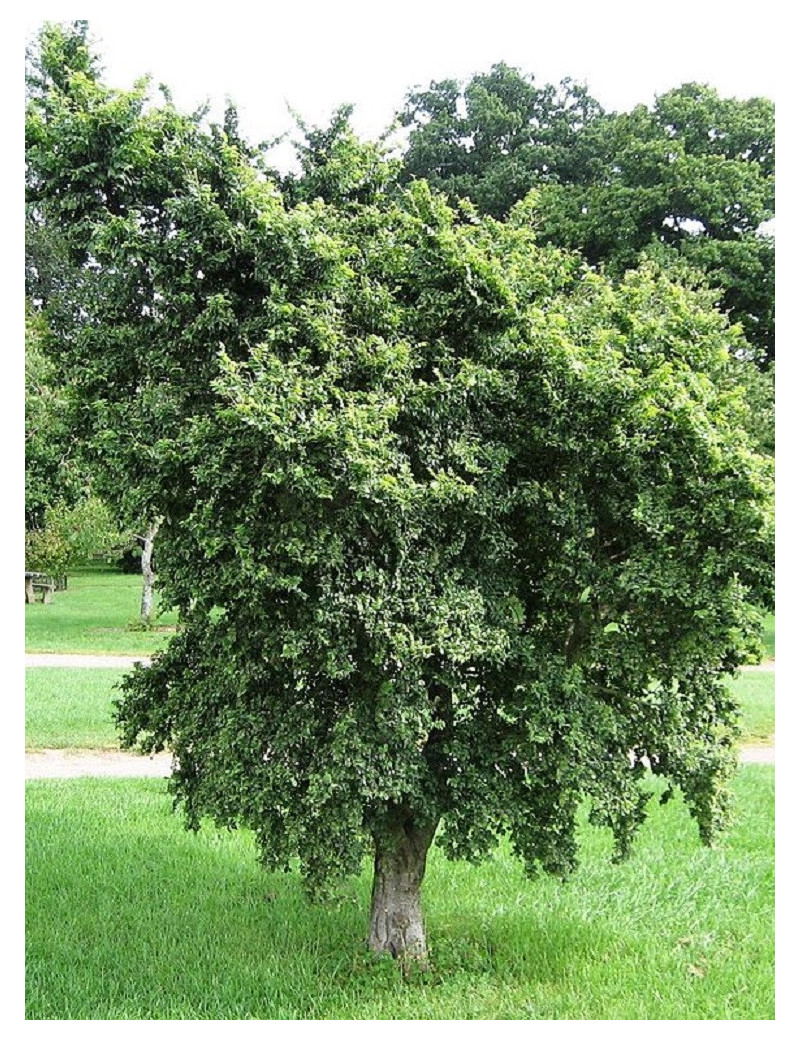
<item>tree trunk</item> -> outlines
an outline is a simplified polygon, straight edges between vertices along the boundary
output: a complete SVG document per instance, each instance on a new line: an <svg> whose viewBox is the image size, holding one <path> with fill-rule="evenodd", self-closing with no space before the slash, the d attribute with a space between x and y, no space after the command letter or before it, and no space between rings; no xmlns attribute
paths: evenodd
<svg viewBox="0 0 800 1040"><path fill-rule="evenodd" d="M152 566L153 545L155 537L158 531L160 522L156 520L149 525L142 539L143 544L141 562L141 566L143 578L143 586L141 602L141 617L143 621L149 622L152 612L155 578L155 573Z"/></svg>
<svg viewBox="0 0 800 1040"><path fill-rule="evenodd" d="M394 957L410 957L421 962L426 961L427 951L420 895L421 885L425 873L427 853L433 839L437 823L417 827L409 813L397 809L392 811L384 827L374 832L375 852L371 912L368 940L369 948L376 953L389 953Z"/></svg>

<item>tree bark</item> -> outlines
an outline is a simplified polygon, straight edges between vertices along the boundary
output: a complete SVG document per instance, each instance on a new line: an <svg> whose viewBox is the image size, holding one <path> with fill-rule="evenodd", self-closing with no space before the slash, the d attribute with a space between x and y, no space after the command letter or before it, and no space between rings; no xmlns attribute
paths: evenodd
<svg viewBox="0 0 800 1040"><path fill-rule="evenodd" d="M141 566L143 578L143 585L140 614L143 621L149 622L152 612L155 578L155 573L152 566L153 544L161 522L157 520L150 523L142 539L143 544L141 562Z"/></svg>
<svg viewBox="0 0 800 1040"><path fill-rule="evenodd" d="M436 830L436 823L417 826L410 813L396 809L391 811L385 826L374 832L375 850L371 911L368 940L369 948L376 953L389 953L396 958L412 958L423 963L428 956L421 904L421 886L425 871L427 854Z"/></svg>

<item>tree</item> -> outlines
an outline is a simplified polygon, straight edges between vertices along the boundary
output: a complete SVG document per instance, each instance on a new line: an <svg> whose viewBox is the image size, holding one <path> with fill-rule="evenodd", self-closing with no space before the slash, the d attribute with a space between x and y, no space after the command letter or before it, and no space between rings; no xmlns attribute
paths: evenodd
<svg viewBox="0 0 800 1040"><path fill-rule="evenodd" d="M312 895L374 856L369 946L376 951L425 956L420 890L433 835L449 855L476 859L507 833L529 868L565 873L575 865L575 815L584 796L594 801L593 820L611 825L622 856L645 812L643 759L685 793L704 839L710 842L725 816L724 781L735 764L735 705L722 680L752 653L760 626L754 606L769 589L769 463L751 454L741 430L742 396L722 388L735 336L706 302L648 270L630 275L619 289L535 244L528 226L460 219L420 183L396 202L350 214L319 205L314 212L330 269L285 324L238 362L223 354L216 403L182 444L192 475L163 556L166 586L181 608L186 628L152 664L129 679L119 713L126 745L175 752L174 790L194 828L208 815L221 825L251 827L266 867L285 867L296 855Z"/></svg>
<svg viewBox="0 0 800 1040"><path fill-rule="evenodd" d="M775 217L774 104L765 98L742 100L721 98L710 86L687 84L656 98L652 110L644 106L595 124L590 130L597 159L588 178L543 190L541 202L541 232L547 240L578 249L593 263L603 262L613 275L634 266L641 251L673 250L721 292L721 307L742 325L751 346L770 360L774 357L774 240L762 230Z"/></svg>
<svg viewBox="0 0 800 1040"><path fill-rule="evenodd" d="M432 186L446 193L452 202L468 197L482 212L501 218L536 185L581 181L594 157L585 146L585 129L602 116L603 110L583 86L567 78L558 87L548 84L538 87L533 78L506 64L498 62L487 74L477 74L462 87L455 79L432 82L428 89L410 91L399 121L410 130L404 158L404 179L425 178Z"/></svg>
<svg viewBox="0 0 800 1040"><path fill-rule="evenodd" d="M481 211L502 217L532 188L539 192L539 239L580 252L591 265L602 265L615 278L638 264L642 252L679 257L721 292L721 307L743 326L752 350L769 362L774 356L774 240L765 230L775 215L774 156L775 147L774 104L764 97L741 100L721 97L713 88L689 82L656 98L652 107L637 105L631 112L607 113L582 89L567 81L559 88L536 88L532 79L502 64L460 86L454 80L431 84L430 90L410 93L402 117L411 130L404 158L408 175L428 179L452 198L469 197Z"/></svg>
<svg viewBox="0 0 800 1040"><path fill-rule="evenodd" d="M98 557L117 555L127 537L117 528L107 507L99 498L86 495L70 506L63 499L46 506L43 525L26 530L26 570L40 571L55 576L66 575L70 569Z"/></svg>
<svg viewBox="0 0 800 1040"><path fill-rule="evenodd" d="M155 127L181 128L177 160L170 137L148 152L136 184L170 184L152 219L129 195L125 213L100 207L90 221L87 253L101 266L103 285L65 351L110 471L136 465L135 494L149 516L163 516L158 549L162 595L181 612L181 629L163 653L127 679L117 713L125 746L174 752L172 789L192 828L205 819L253 830L264 866L281 869L298 857L308 892L320 897L371 854L375 871L368 943L374 951L424 958L426 942L419 898L433 836L449 856L478 859L506 833L529 869L565 873L576 864L575 816L584 797L592 800L594 821L610 825L622 856L645 813L644 763L683 791L705 841L712 841L726 814L725 782L735 765L736 708L723 680L754 652L760 628L757 608L771 590L770 461L753 454L743 432L747 403L730 380L731 357L743 342L705 296L673 283L652 264L615 284L565 253L536 245L530 204L521 204L504 223L451 205L420 181L402 189L343 123L330 142L336 168L326 170L318 137L310 141L309 181L296 185L288 201L223 130L180 122L173 111L146 110L132 133L141 141ZM92 94L94 108L59 107L62 131L101 114L110 97Z"/></svg>

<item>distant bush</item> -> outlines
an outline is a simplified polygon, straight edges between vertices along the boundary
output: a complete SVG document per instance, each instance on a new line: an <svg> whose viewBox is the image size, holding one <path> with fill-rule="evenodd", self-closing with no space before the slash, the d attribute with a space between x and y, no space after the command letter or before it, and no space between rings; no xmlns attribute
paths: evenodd
<svg viewBox="0 0 800 1040"><path fill-rule="evenodd" d="M99 556L113 561L122 551L127 539L114 524L107 506L98 497L88 497L72 507L61 503L46 508L43 527L26 531L25 558L26 569L57 575Z"/></svg>

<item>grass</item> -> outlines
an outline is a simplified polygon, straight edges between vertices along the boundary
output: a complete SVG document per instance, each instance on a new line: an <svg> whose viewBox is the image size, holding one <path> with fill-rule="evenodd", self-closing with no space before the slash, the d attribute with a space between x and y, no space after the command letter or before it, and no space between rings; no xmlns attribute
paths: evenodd
<svg viewBox="0 0 800 1040"><path fill-rule="evenodd" d="M404 982L394 962L370 960L363 948L369 888L368 872L345 887L335 905L320 908L305 902L296 873L273 875L259 870L249 834L204 828L196 836L184 830L161 780L36 781L27 783L27 1019L767 1019L774 1018L774 767L746 765L736 776L737 820L717 849L704 849L679 798L656 810L644 827L632 860L612 867L608 835L582 824L582 867L566 885L548 877L529 882L506 850L485 865L450 864L434 848L424 888L433 971Z"/></svg>
<svg viewBox="0 0 800 1040"><path fill-rule="evenodd" d="M765 615L764 622L764 626L762 638L764 649L764 658L767 660L775 660L775 614Z"/></svg>
<svg viewBox="0 0 800 1040"><path fill-rule="evenodd" d="M99 749L119 747L118 735L112 719L112 703L120 694L115 687L125 672L121 669L27 668L25 675L25 749L56 748L90 748Z"/></svg>
<svg viewBox="0 0 800 1040"><path fill-rule="evenodd" d="M250 836L207 829L191 836L171 811L163 780L34 781L26 784L27 1014L28 1019L766 1019L774 1017L774 767L746 766L737 773L738 819L717 850L702 849L680 798L657 810L645 826L632 861L611 867L608 835L582 825L583 867L567 886L548 878L528 883L506 849L480 868L447 862L434 848L424 894L434 970L405 983L394 963L367 958L362 948L370 883L367 873L347 886L334 907L313 907L304 900L297 875L266 875L258 868ZM95 569L76 574L51 605L26 605L27 651L129 654L150 653L169 638L169 631L134 632L127 625L138 616L139 577ZM118 744L111 713L121 669L41 669L26 669L26 747L111 748ZM774 731L774 672L745 672L733 685L745 713L746 743L771 742ZM766 653L774 657L774 619L767 619Z"/></svg>
<svg viewBox="0 0 800 1040"><path fill-rule="evenodd" d="M130 627L138 622L142 583L141 576L125 574L106 568L89 567L70 575L67 589L55 593L50 604L25 604L26 651L42 653L127 654L149 654L164 645L174 630L176 615L156 616L152 630L136 631Z"/></svg>
<svg viewBox="0 0 800 1040"><path fill-rule="evenodd" d="M731 686L742 710L742 723L744 732L741 742L748 745L773 745L775 737L775 672L762 671L743 671L737 679L731 682Z"/></svg>

